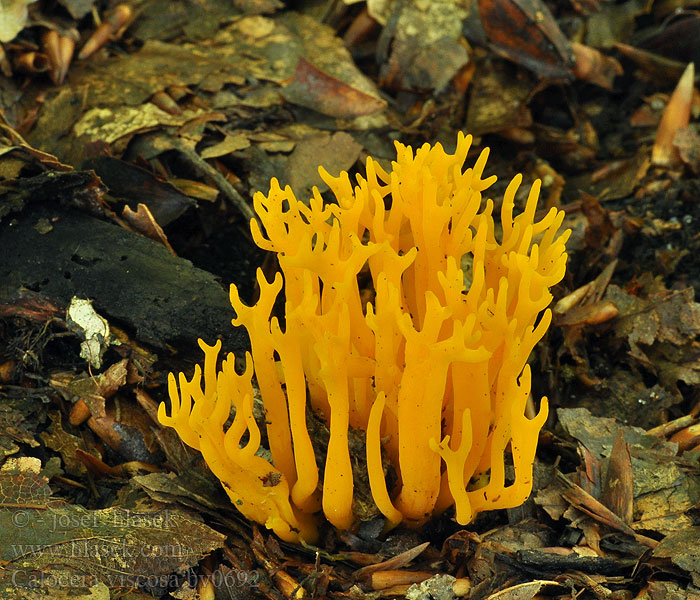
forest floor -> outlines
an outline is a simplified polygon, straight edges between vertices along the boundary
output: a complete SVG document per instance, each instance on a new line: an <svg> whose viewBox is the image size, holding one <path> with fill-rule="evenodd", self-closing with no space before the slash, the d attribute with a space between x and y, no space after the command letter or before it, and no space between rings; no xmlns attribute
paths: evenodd
<svg viewBox="0 0 700 600"><path fill-rule="evenodd" d="M587 598L625 600L700 599L700 306L700 107L693 62L700 60L700 21L694 0L570 0L311 1L249 0L141 0L123 4L106 0L8 0L0 8L0 598L341 598L482 599ZM530 358L534 406L546 395L550 414L539 436L532 496L519 508L483 512L463 527L450 509L419 528L385 531L383 518L368 519L341 533L324 521L315 546L284 543L269 530L240 516L200 455L157 421L158 405L168 401L168 372L192 372L200 338L242 356L249 338L233 327L227 286L235 283L245 303L256 300L258 266L272 279L278 261L254 244L249 228L255 191L268 192L272 176L305 201L315 186L327 201L333 197L317 169L363 175L368 156L390 171L397 142L417 147L438 143L453 153L460 130L473 136L468 166L489 146L486 173L499 176L488 192L498 215L508 181L523 173L515 211L522 211L532 181L541 179L540 209L564 209L569 230L567 275L553 289L553 324Z"/></svg>

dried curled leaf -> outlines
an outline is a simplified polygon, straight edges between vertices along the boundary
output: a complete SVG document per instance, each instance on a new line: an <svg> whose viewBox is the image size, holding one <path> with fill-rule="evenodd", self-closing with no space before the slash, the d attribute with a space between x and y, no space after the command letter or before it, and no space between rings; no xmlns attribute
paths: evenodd
<svg viewBox="0 0 700 600"><path fill-rule="evenodd" d="M28 11L27 6L36 0L0 0L0 42L8 42L14 39L19 32L24 28L28 18Z"/></svg>

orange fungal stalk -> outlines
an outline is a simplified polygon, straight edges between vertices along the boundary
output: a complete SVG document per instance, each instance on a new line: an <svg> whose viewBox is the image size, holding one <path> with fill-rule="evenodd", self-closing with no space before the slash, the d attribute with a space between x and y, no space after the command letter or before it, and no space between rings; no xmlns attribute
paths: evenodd
<svg viewBox="0 0 700 600"><path fill-rule="evenodd" d="M458 522L465 525L480 511L518 506L530 495L537 436L549 413L546 397L533 420L524 415L532 383L527 358L551 322L549 288L563 279L569 231L559 232L565 214L553 207L540 221L534 221L540 183L533 184L523 213L514 216L514 197L523 177L517 175L506 189L501 211L502 234L496 235L492 201L481 196L496 178L482 175L489 151L484 149L473 167L463 169L472 138L460 134L454 155L428 143L416 151L397 142L397 158L389 173L368 157L365 174L354 186L346 172L335 178L320 169L338 204L325 204L317 190L306 205L273 178L269 194L256 193L251 231L257 245L277 254L281 270L271 283L258 271L260 298L253 307L242 304L235 286L230 287L235 324L246 327L252 344L243 375L236 374L231 353L216 370L220 342L213 348L199 341L205 355L203 374L198 366L192 379L169 377L170 416L161 404L159 421L176 429L185 443L199 450L241 513L290 541L314 541L319 510L338 529L352 528L354 479L348 434L353 430L365 432L367 478L376 505L391 527L401 522L416 525L454 505ZM310 410L321 416L330 431L325 461L319 461L306 421ZM261 447L261 432L253 416L253 370L262 396L269 455ZM284 287L284 326L272 314L273 304ZM511 453L515 480L506 482L506 463ZM387 464L394 470L394 478L387 478Z"/></svg>

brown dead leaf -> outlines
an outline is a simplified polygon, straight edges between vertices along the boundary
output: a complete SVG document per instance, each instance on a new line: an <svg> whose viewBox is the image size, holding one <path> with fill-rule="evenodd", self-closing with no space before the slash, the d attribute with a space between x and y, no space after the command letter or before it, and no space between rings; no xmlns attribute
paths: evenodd
<svg viewBox="0 0 700 600"><path fill-rule="evenodd" d="M61 317L65 314L65 310L37 292L24 288L20 288L11 297L5 296L5 302L0 304L0 316L5 318L12 317L17 317L33 321L42 323L54 318Z"/></svg>
<svg viewBox="0 0 700 600"><path fill-rule="evenodd" d="M611 91L613 87L614 78L623 74L623 69L619 62L615 59L605 55L596 49L573 41L571 45L575 58L575 64L573 70L574 75L578 78L589 82Z"/></svg>
<svg viewBox="0 0 700 600"><path fill-rule="evenodd" d="M386 104L383 100L369 95L343 82L320 69L300 55L294 77L282 90L282 95L288 101L335 118L351 118L374 113L385 108Z"/></svg>
<svg viewBox="0 0 700 600"><path fill-rule="evenodd" d="M380 80L384 87L396 89L415 89L436 92L443 91L447 85L470 61L470 52L462 34L462 23L469 11L465 3L453 0L441 0L429 2L407 2L395 3L390 7L391 17L388 22L380 18L386 25L381 37L387 40L378 47L380 59L383 63ZM369 14L374 15L378 2L369 2L368 6ZM385 59L390 39L391 54Z"/></svg>
<svg viewBox="0 0 700 600"><path fill-rule="evenodd" d="M548 8L541 0L478 0L482 23L491 47L497 53L513 61L526 67L542 77L560 79L571 79L574 56L568 41L560 29Z"/></svg>
<svg viewBox="0 0 700 600"><path fill-rule="evenodd" d="M700 600L700 592L697 591L697 588L691 585L685 588L675 582L669 581L654 580L649 582L640 592L638 597L650 600L666 600L672 598L677 598L687 600Z"/></svg>
<svg viewBox="0 0 700 600"><path fill-rule="evenodd" d="M164 245L174 257L176 253L168 241L167 237L161 226L157 223L147 206L139 202L136 212L132 211L129 206L125 206L123 210L122 215L125 220L134 230L151 239Z"/></svg>
<svg viewBox="0 0 700 600"><path fill-rule="evenodd" d="M157 462L154 453L158 450L156 436L153 430L153 423L149 416L135 403L121 398L117 398L107 406L105 417L92 417L86 422L92 431L126 461Z"/></svg>
<svg viewBox="0 0 700 600"><path fill-rule="evenodd" d="M59 2L70 14L75 19L81 19L90 12L93 4L93 0L59 0Z"/></svg>
<svg viewBox="0 0 700 600"><path fill-rule="evenodd" d="M200 153L202 157L206 159L224 156L233 152L247 148L250 146L249 136L242 132L231 134L227 134L222 141L207 147Z"/></svg>
<svg viewBox="0 0 700 600"><path fill-rule="evenodd" d="M64 372L55 373L50 380L50 385L70 402L75 402L79 399L83 400L89 408L92 415L98 417L105 416L105 399L109 398L115 394L126 382L128 359L124 359L109 367L104 373L96 375L79 374Z"/></svg>
<svg viewBox="0 0 700 600"><path fill-rule="evenodd" d="M558 325L576 325L602 323L617 316L619 312L613 302L601 300L619 261L613 259L594 280L582 286L557 302L553 310Z"/></svg>
<svg viewBox="0 0 700 600"><path fill-rule="evenodd" d="M678 465L660 462L653 460L641 462L635 473L644 478L644 488L648 493L635 493L635 520L633 527L641 531L655 531L662 535L667 535L684 530L695 523L690 513L700 500L700 486L696 477L688 477Z"/></svg>
<svg viewBox="0 0 700 600"><path fill-rule="evenodd" d="M670 441L679 444L679 451L682 452L696 448L700 443L700 423L695 423L679 431L670 438Z"/></svg>
<svg viewBox="0 0 700 600"><path fill-rule="evenodd" d="M17 34L24 28L28 18L28 11L27 6L36 0L8 0L0 3L0 42L8 42L14 39Z"/></svg>
<svg viewBox="0 0 700 600"><path fill-rule="evenodd" d="M639 543L648 547L653 548L659 543L654 540L636 533L616 514L606 507L602 503L578 486L567 480L568 489L564 491L563 496L572 506L588 515L598 522L609 527L620 531L631 536Z"/></svg>
<svg viewBox="0 0 700 600"><path fill-rule="evenodd" d="M586 230L585 238L588 248L593 249L601 249L615 233L617 229L612 222L608 211L604 209L596 197L581 191L580 195L581 201L581 209L588 220L588 226Z"/></svg>
<svg viewBox="0 0 700 600"><path fill-rule="evenodd" d="M700 334L700 305L694 301L694 291L690 289L672 291L660 289L649 294L646 299L630 295L617 286L612 285L608 289L607 297L614 301L620 310L620 318L617 323L615 331L617 336L626 338L633 348L640 343L649 346L656 342L666 342L679 346L688 343Z"/></svg>
<svg viewBox="0 0 700 600"><path fill-rule="evenodd" d="M700 40L700 17L692 11L682 11L677 10L674 19L664 19L660 29L652 28L652 34L639 41L639 46L646 50L686 64L697 59L698 55L698 40Z"/></svg>
<svg viewBox="0 0 700 600"><path fill-rule="evenodd" d="M596 156L598 143L595 139L595 130L582 118L577 126L566 131L560 130L552 126L536 123L533 128L536 134L538 151L544 156L555 157L568 167L574 169L587 169Z"/></svg>
<svg viewBox="0 0 700 600"><path fill-rule="evenodd" d="M177 476L173 473L151 473L144 475L137 475L132 478L132 482L144 490L146 494L155 501L170 504L179 504L193 508L200 514L207 514L217 519L238 533L243 539L248 539L250 534L239 521L232 506L219 481L209 470L203 460L201 462L191 454L188 461L179 466L183 469L182 475ZM231 518L226 517L231 514Z"/></svg>
<svg viewBox="0 0 700 600"><path fill-rule="evenodd" d="M391 558L381 562L358 569L355 573L355 578L360 580L373 574L380 571L390 569L399 569L407 565L428 548L429 542L424 543L409 549Z"/></svg>
<svg viewBox="0 0 700 600"><path fill-rule="evenodd" d="M563 587L559 582L544 580L531 581L533 582L524 583L509 587L494 594L489 595L486 600L534 600L540 597L540 592L546 590L551 592L560 588L563 592Z"/></svg>
<svg viewBox="0 0 700 600"><path fill-rule="evenodd" d="M202 117L203 111L199 110L184 110L180 115L171 115L149 102L147 102L139 106L130 106L124 105L113 108L97 108L86 111L74 125L75 135L81 137L86 141L101 142L112 144L122 138L163 126L181 126L198 117ZM213 114L218 116L218 112Z"/></svg>
<svg viewBox="0 0 700 600"><path fill-rule="evenodd" d="M677 150L680 158L696 175L700 174L700 126L695 123L678 129L673 139L673 143Z"/></svg>
<svg viewBox="0 0 700 600"><path fill-rule="evenodd" d="M121 105L133 106L142 104L155 93L172 85L199 85L207 78L209 86L214 87L233 82L244 83L245 61L234 60L231 55L240 50L240 44L224 51L189 45L181 46L149 39L137 52L106 59L92 59L78 64L71 68L71 83L77 87L85 86L80 92L81 103L87 108Z"/></svg>
<svg viewBox="0 0 700 600"><path fill-rule="evenodd" d="M640 183L646 175L650 164L650 160L648 147L641 146L631 158L613 161L606 164L599 168L583 181L580 187L587 190L589 194L596 196L601 201L623 198L632 194L638 188Z"/></svg>
<svg viewBox="0 0 700 600"><path fill-rule="evenodd" d="M622 428L626 442L633 447L639 447L656 452L666 457L674 456L676 449L673 445L650 434L639 428L622 425L613 418L593 416L586 408L574 408L570 409L558 409L557 414L559 421L567 433L584 446L601 462L609 457L615 439ZM639 485L639 479L635 477L635 485Z"/></svg>
<svg viewBox="0 0 700 600"><path fill-rule="evenodd" d="M3 409L0 413L0 459L18 452L19 448L18 444L25 444L32 449L40 445L35 436L39 420L43 418L44 411L30 394L19 398L3 398Z"/></svg>
<svg viewBox="0 0 700 600"><path fill-rule="evenodd" d="M329 188L319 175L318 168L320 164L332 175L349 170L359 157L363 147L351 135L345 132L339 131L330 135L324 134L305 139L303 144L298 144L290 156L285 171L282 184L288 183L295 192L296 197L305 201L311 197L314 185L322 193Z"/></svg>
<svg viewBox="0 0 700 600"><path fill-rule="evenodd" d="M111 195L126 199L132 208L143 202L148 208L159 225L165 227L194 205L193 201L172 184L160 179L151 172L138 166L110 156L100 155L86 161L85 167L94 170L103 182L109 189Z"/></svg>
<svg viewBox="0 0 700 600"><path fill-rule="evenodd" d="M52 493L48 483L48 478L40 473L41 462L36 457L23 457L19 458L8 458L0 468L0 505L4 508L13 507L32 506L44 509ZM7 523L7 527L3 526L0 530L6 536L10 536L12 529ZM0 515L8 517L7 512L3 511Z"/></svg>
<svg viewBox="0 0 700 600"><path fill-rule="evenodd" d="M662 56L622 43L615 43L614 47L624 55L633 61L648 75L654 79L668 83L677 81L687 67L688 62L682 62L666 58Z"/></svg>
<svg viewBox="0 0 700 600"><path fill-rule="evenodd" d="M684 529L694 521L686 512L700 501L700 479L697 474L684 468L681 460L675 457L677 446L637 428L623 425L608 417L594 417L585 409L560 409L556 412L565 430L601 460L609 461L615 437L622 433L631 455L631 474L634 508L633 519L629 524L633 530L643 532L656 531L663 535ZM537 502L556 507L556 503L552 499L555 491L551 490ZM609 522L612 517L603 515L592 502L588 509L602 518L602 522ZM574 501L586 507L589 502L580 498Z"/></svg>
<svg viewBox="0 0 700 600"><path fill-rule="evenodd" d="M0 156L10 152L28 164L34 164L49 169L62 172L69 172L74 170L73 167L62 163L53 155L43 152L23 143L12 146L6 146L0 143Z"/></svg>
<svg viewBox="0 0 700 600"><path fill-rule="evenodd" d="M172 177L168 179L168 183L190 198L201 200L208 202L215 202L221 192L216 188L195 180ZM217 166L221 171L221 168L218 164Z"/></svg>
<svg viewBox="0 0 700 600"><path fill-rule="evenodd" d="M633 521L633 473L629 446L625 441L621 429L615 439L608 464L608 471L603 485L602 496L603 503L628 524Z"/></svg>
<svg viewBox="0 0 700 600"><path fill-rule="evenodd" d="M532 124L532 116L526 102L537 88L537 83L532 76L526 74L515 78L512 65L499 61L481 62L474 76L467 114L466 127L471 134L476 135L515 128L526 128Z"/></svg>
<svg viewBox="0 0 700 600"><path fill-rule="evenodd" d="M52 424L48 431L42 432L39 437L47 447L59 453L64 463L66 472L73 477L85 474L85 468L82 462L77 455L77 451L87 449L91 452L99 454L99 452L95 446L85 444L85 440L68 432L63 428L61 412L53 411L49 413Z"/></svg>
<svg viewBox="0 0 700 600"><path fill-rule="evenodd" d="M638 16L649 12L652 5L652 0L630 0L617 3L601 2L597 4L596 9L592 11L587 20L585 43L589 46L607 48L617 42L628 40L635 28L635 20Z"/></svg>
<svg viewBox="0 0 700 600"><path fill-rule="evenodd" d="M593 325L603 323L612 319L618 316L619 312L613 302L607 301L601 301L595 303L576 307L568 310L555 320L558 326L572 326Z"/></svg>
<svg viewBox="0 0 700 600"><path fill-rule="evenodd" d="M684 530L668 536L654 549L653 556L656 558L663 558L668 559L678 567L691 574L694 579L700 578L700 527L689 527Z"/></svg>

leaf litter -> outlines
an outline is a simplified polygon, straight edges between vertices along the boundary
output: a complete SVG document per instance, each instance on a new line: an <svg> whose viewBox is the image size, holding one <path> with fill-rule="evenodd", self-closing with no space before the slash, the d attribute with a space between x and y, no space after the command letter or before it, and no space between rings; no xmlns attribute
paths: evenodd
<svg viewBox="0 0 700 600"><path fill-rule="evenodd" d="M326 598L700 598L699 520L700 492L700 310L694 296L700 289L697 129L700 103L691 62L697 59L697 15L656 0L611 3L583 0L563 5L543 0L301 2L290 8L275 0L231 2L8 1L0 4L0 240L3 251L0 315L4 349L0 361L0 507L1 587L14 597L65 596L195 597ZM449 512L420 529L382 533L382 524L371 520L352 532L325 531L318 548L291 547L241 519L202 460L156 422L155 407L165 396L165 375L190 364L194 337L223 335L226 349L240 353L248 342L232 330L224 285L233 282L253 301L255 268L273 273L276 265L253 246L246 229L252 194L277 177L305 199L320 182L316 168L357 171L368 154L389 166L394 139L414 144L441 141L448 148L460 128L476 134L476 146L488 145L501 182L518 172L543 179L543 203L565 209L572 236L567 277L556 291L555 326L532 357L534 396L547 394L554 408L539 444L533 495L522 507L481 515L467 527L457 526ZM82 336L67 315L72 297L89 298L110 328L96 341L101 365L81 358ZM189 309L193 295L204 299L198 312Z"/></svg>

